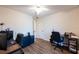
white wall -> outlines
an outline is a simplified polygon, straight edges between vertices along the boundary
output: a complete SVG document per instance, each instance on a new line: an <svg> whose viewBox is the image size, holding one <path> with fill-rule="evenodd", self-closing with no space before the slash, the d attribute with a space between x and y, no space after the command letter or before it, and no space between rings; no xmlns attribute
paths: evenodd
<svg viewBox="0 0 79 59"><path fill-rule="evenodd" d="M74 9L69 11L64 11L57 13L51 15L41 19L37 19L36 26L35 28L37 29L34 30L36 33L37 38L41 38L47 40L51 39L50 38L51 33L54 28L55 31L59 31L62 35L64 32L73 32L77 34L78 36L79 34L79 25L78 27L79 23L79 8ZM14 10L2 7L0 7L0 22L2 22L6 24L2 27L5 27L3 29L9 28L14 31L14 36L15 38L17 33L22 33L26 35L27 35L27 32L31 32L32 35L33 33L33 22L31 21L33 21L32 17L28 15L25 13L24 13Z"/></svg>
<svg viewBox="0 0 79 59"><path fill-rule="evenodd" d="M33 21L32 17L24 13L14 10L6 8L0 7L0 22L2 22L6 24L2 27L5 27L3 29L9 28L14 31L14 36L15 38L17 33L22 33L26 35L27 35L27 32L31 32L29 33L33 34L33 22L31 21Z"/></svg>
<svg viewBox="0 0 79 59"><path fill-rule="evenodd" d="M64 32L71 32L76 33L79 37L79 8L76 8L72 10L67 11L69 10L65 11L64 11L57 13L51 15L41 19L38 19L37 26L37 38L41 38L49 41L51 33L53 30L54 28L55 31L59 31L62 35Z"/></svg>

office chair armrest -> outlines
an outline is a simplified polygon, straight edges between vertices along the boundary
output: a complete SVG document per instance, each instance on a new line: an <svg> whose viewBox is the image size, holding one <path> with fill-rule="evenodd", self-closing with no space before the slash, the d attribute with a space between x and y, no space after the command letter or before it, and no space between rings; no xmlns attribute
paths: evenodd
<svg viewBox="0 0 79 59"><path fill-rule="evenodd" d="M61 36L61 41L64 42L64 38L65 37Z"/></svg>

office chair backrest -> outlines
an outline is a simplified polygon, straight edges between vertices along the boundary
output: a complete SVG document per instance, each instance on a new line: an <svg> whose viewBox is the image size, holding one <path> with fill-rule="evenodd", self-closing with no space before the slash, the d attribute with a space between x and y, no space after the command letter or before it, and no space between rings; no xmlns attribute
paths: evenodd
<svg viewBox="0 0 79 59"><path fill-rule="evenodd" d="M17 43L21 43L20 42L24 35L19 33L20 34L17 34L16 41Z"/></svg>
<svg viewBox="0 0 79 59"><path fill-rule="evenodd" d="M60 38L60 33L58 32L52 32L52 34L53 38L52 36L53 40L54 41L58 42L58 43L62 41L61 36Z"/></svg>

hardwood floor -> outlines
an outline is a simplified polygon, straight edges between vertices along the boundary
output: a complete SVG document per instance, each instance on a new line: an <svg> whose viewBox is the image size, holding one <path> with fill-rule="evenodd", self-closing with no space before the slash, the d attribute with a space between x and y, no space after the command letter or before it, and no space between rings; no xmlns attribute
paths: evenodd
<svg viewBox="0 0 79 59"><path fill-rule="evenodd" d="M71 53L66 50L62 50L64 51L62 53L61 50L58 48L57 47L55 51L54 48L54 46L51 46L50 42L40 39L37 39L35 43L23 49L25 54L69 54Z"/></svg>

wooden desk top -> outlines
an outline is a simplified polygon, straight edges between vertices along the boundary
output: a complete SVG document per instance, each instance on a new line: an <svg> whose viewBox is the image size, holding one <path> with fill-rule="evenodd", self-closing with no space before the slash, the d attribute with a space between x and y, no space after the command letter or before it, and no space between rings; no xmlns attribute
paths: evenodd
<svg viewBox="0 0 79 59"><path fill-rule="evenodd" d="M68 39L79 40L79 37L77 36L72 36Z"/></svg>
<svg viewBox="0 0 79 59"><path fill-rule="evenodd" d="M77 36L71 36L71 38L79 39L79 37Z"/></svg>
<svg viewBox="0 0 79 59"><path fill-rule="evenodd" d="M21 48L18 44L15 44L7 48L7 50L0 50L0 54L6 54L17 50Z"/></svg>

